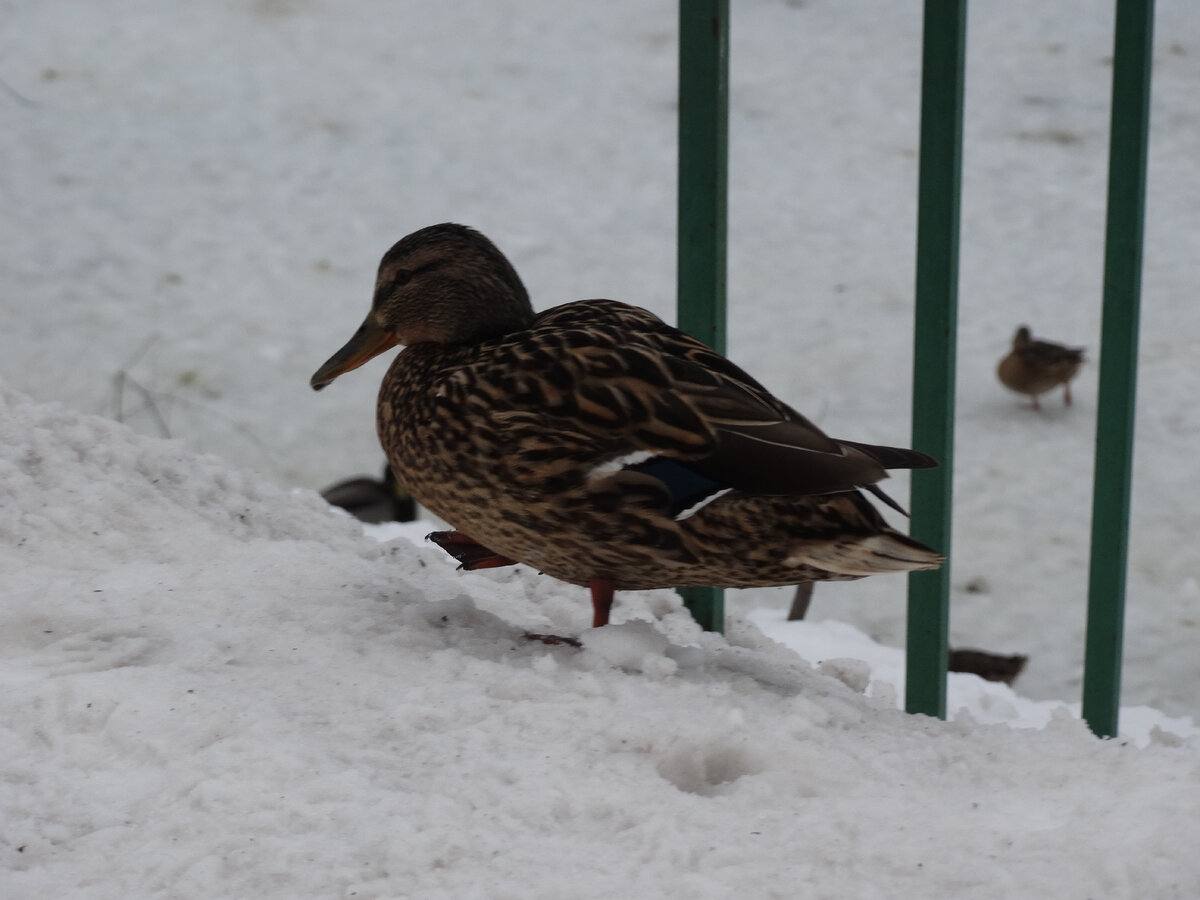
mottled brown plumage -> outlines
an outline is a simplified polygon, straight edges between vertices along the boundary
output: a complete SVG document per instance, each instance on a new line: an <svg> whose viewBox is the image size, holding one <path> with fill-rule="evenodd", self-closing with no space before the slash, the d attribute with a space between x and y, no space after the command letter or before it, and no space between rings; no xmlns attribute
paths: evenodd
<svg viewBox="0 0 1200 900"><path fill-rule="evenodd" d="M1022 325L1016 330L1010 352L999 362L997 373L1000 381L1012 391L1032 397L1032 408L1040 409L1038 396L1060 385L1064 385L1064 403L1071 405L1070 380L1075 376L1084 359L1084 348L1070 348L1056 343L1033 339L1029 327Z"/></svg>
<svg viewBox="0 0 1200 900"><path fill-rule="evenodd" d="M644 310L609 300L578 301L535 314L516 271L490 241L471 229L446 223L420 230L397 243L381 261L372 309L354 338L312 377L315 389L397 343L406 345L387 372L380 391L377 421L379 436L396 475L418 501L481 546L459 559L517 560L567 582L592 586L599 624L608 619L596 587L631 589L695 585L741 587L852 579L882 572L935 568L942 560L935 552L889 527L857 488L873 489L889 468L935 465L924 453L832 440L728 360ZM448 538L451 553L465 539Z"/></svg>

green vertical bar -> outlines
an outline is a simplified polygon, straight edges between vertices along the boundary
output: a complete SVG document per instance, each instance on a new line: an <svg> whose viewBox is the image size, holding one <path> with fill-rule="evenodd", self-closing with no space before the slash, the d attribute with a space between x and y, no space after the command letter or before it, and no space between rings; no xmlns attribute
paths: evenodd
<svg viewBox="0 0 1200 900"><path fill-rule="evenodd" d="M949 557L951 534L958 265L966 9L966 0L925 0L923 38L913 386L913 446L938 458L941 467L912 472L911 534ZM948 644L950 568L948 561L939 570L909 574L906 686L906 710L945 718Z"/></svg>
<svg viewBox="0 0 1200 900"><path fill-rule="evenodd" d="M679 113L677 309L678 326L723 354L725 347L728 71L729 0L680 0ZM699 587L681 589L686 604L703 629L721 632L724 627L723 592L717 588Z"/></svg>
<svg viewBox="0 0 1200 900"><path fill-rule="evenodd" d="M1094 733L1105 738L1117 735L1124 617L1136 387L1136 379L1153 36L1153 0L1118 0L1116 7L1102 327L1085 665L1082 714Z"/></svg>

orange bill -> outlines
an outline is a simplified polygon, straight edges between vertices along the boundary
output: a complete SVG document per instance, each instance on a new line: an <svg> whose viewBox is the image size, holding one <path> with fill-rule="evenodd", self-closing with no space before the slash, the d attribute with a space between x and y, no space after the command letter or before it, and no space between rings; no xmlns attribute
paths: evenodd
<svg viewBox="0 0 1200 900"><path fill-rule="evenodd" d="M370 314L348 342L317 370L310 380L310 386L318 391L334 381L338 376L359 367L381 353L397 345L398 341L394 335L382 327L373 314Z"/></svg>

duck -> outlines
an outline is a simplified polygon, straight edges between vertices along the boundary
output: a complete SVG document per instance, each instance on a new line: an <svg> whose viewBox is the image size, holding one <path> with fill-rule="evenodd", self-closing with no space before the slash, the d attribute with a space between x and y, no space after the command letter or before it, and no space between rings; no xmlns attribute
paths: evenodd
<svg viewBox="0 0 1200 900"><path fill-rule="evenodd" d="M1023 654L1003 655L975 649L951 649L948 654L948 672L974 674L987 681L1006 684L1011 686L1025 668L1029 657Z"/></svg>
<svg viewBox="0 0 1200 900"><path fill-rule="evenodd" d="M404 487L397 482L390 466L385 462L381 479L377 479L366 476L360 476L336 482L320 491L321 496L331 505L341 508L363 522L373 524L388 522L407 522L417 519L416 503Z"/></svg>
<svg viewBox="0 0 1200 900"><path fill-rule="evenodd" d="M608 624L615 591L694 586L733 588L858 579L869 575L937 568L943 556L890 526L863 492L900 509L877 485L889 469L926 468L938 463L919 451L830 438L727 358L645 309L605 298L568 302L537 313L513 265L487 237L466 225L442 223L417 230L390 247L379 264L370 311L354 335L315 372L309 384L318 391L387 350L402 345L382 380L376 412L377 433L395 476L421 505L452 526L429 537L468 570L522 563L558 580L590 588L594 628Z"/></svg>
<svg viewBox="0 0 1200 900"><path fill-rule="evenodd" d="M1084 348L1072 348L1053 342L1034 339L1028 326L1020 325L1015 332L1010 352L999 361L997 372L999 379L1009 390L1032 397L1031 409L1040 410L1039 396L1061 385L1064 387L1064 405L1072 405L1070 381L1077 373L1084 360Z"/></svg>

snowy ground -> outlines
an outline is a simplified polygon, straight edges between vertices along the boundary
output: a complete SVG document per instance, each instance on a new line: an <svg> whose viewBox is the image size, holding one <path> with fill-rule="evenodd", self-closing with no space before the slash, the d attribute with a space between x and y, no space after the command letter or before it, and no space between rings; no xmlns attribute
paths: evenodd
<svg viewBox="0 0 1200 900"><path fill-rule="evenodd" d="M1197 882L1195 810L1200 803L1200 735L1186 723L1161 721L1130 740L1096 741L1079 720L968 676L955 678L956 698L974 711L948 723L900 713L886 680L870 686L869 664L854 658L809 656L818 669L735 617L727 640L700 632L671 592L623 593L612 626L592 631L584 592L522 570L457 574L437 549L399 537L382 545L308 491L291 493L223 462L54 405L36 404L6 389L0 396L0 568L6 573L0 644L2 895L7 898L420 898L809 897L1189 897ZM835 624L798 626L821 654L875 654L865 638ZM523 640L524 631L583 634L583 650ZM1038 731L979 722L1045 725Z"/></svg>
<svg viewBox="0 0 1200 900"><path fill-rule="evenodd" d="M820 586L807 624L782 624L787 590L735 596L731 646L695 633L669 593L623 596L622 616L653 621L666 649L637 625L580 653L521 644L521 628L583 628L587 604L574 589L518 573L456 576L431 549L370 542L307 496L282 493L380 467L372 410L381 362L314 396L306 379L362 319L379 254L407 231L445 219L475 224L510 254L539 307L596 295L628 300L673 318L675 14L674 3L353 4L311 0L222 0L190 5L9 2L0 36L0 381L25 394L182 440L166 447L6 392L3 420L3 639L6 859L24 896L297 896L532 896L609 896L636 883L644 896L771 895L804 883L816 896L1185 896L1195 877L1196 749L1163 747L1152 722L1186 736L1189 723L1127 710L1122 723L1145 750L1090 741L1077 722L1056 719L1043 731L925 722L892 712L886 686L902 662L860 635L903 644L903 580ZM952 626L954 644L1031 655L1019 692L953 681L976 720L1041 725L1079 694L1097 368L1078 379L1075 408L1030 413L992 375L1015 326L1095 349L1098 339L1111 23L1109 4L1015 2L970 8ZM738 1L733 7L729 354L833 434L866 441L907 442L920 4ZM1124 702L1194 718L1200 708L1200 558L1194 450L1200 427L1200 202L1199 19L1188 2L1159 2ZM762 638L758 627L856 688L872 669L869 700Z"/></svg>

